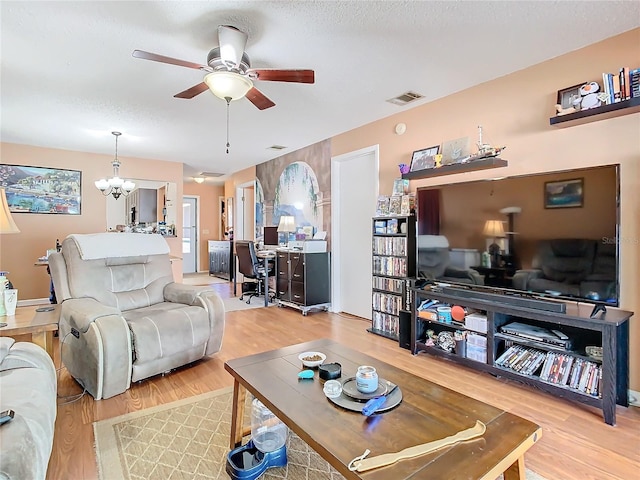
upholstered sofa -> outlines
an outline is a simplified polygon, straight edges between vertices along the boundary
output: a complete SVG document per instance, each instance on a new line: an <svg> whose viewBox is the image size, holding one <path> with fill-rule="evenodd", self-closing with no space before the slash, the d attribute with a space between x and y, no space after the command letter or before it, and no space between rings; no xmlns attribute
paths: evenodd
<svg viewBox="0 0 640 480"><path fill-rule="evenodd" d="M11 409L15 412L14 419L0 426L0 479L17 480L44 480L52 448L57 407L57 383L55 367L51 359L44 349L34 344L26 342L17 342L9 337L0 337L0 411Z"/></svg>
<svg viewBox="0 0 640 480"><path fill-rule="evenodd" d="M448 239L444 236L438 235L419 235L417 238L417 277L442 282L464 283L480 285L484 285L484 276L475 270L456 267L451 264L449 245Z"/></svg>
<svg viewBox="0 0 640 480"><path fill-rule="evenodd" d="M153 234L125 233L101 233L86 235L72 235L63 240L61 251L49 256L49 263L58 302L62 304L59 333L63 346L61 353L63 362L72 376L96 399L108 398L128 390L131 383L159 374L190 363L219 351L223 338L225 319L224 305L217 293L208 287L198 287L175 283L173 279L168 245L162 236Z"/></svg>
<svg viewBox="0 0 640 480"><path fill-rule="evenodd" d="M532 260L532 269L517 270L513 277L513 284L516 289L538 292L553 291L563 295L583 297L593 297L597 294L597 299L603 300L614 297L616 293L616 244L607 244L598 240L588 239L551 239L540 241L537 246L537 250Z"/></svg>

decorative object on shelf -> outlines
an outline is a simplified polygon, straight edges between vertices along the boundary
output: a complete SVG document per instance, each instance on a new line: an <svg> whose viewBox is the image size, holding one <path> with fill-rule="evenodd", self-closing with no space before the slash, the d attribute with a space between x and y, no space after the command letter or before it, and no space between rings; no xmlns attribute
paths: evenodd
<svg viewBox="0 0 640 480"><path fill-rule="evenodd" d="M470 155L467 161L473 161L497 156L507 147L494 147L490 144L484 143L483 138L483 132L482 127L480 124L478 127L478 135L479 137L477 142L478 152L474 154Z"/></svg>
<svg viewBox="0 0 640 480"><path fill-rule="evenodd" d="M584 195L583 178L549 182L545 182L544 187L544 206L546 209L559 208L569 208L582 207Z"/></svg>
<svg viewBox="0 0 640 480"><path fill-rule="evenodd" d="M14 213L61 214L79 215L81 211L81 171L41 167L0 164L0 183L5 190L7 203L9 210Z"/></svg>
<svg viewBox="0 0 640 480"><path fill-rule="evenodd" d="M581 98L580 89L586 82L581 83L564 89L558 90L557 95L557 99L555 107L558 115L563 115L576 112L580 110L580 102Z"/></svg>
<svg viewBox="0 0 640 480"><path fill-rule="evenodd" d="M111 194L116 200L122 195L127 196L135 187L135 183L128 180L124 180L119 177L119 171L120 163L117 156L118 150L118 137L123 133L115 131L110 132L115 136L115 157L112 162L113 170L113 177L108 179L102 179L95 181L95 186L101 191L103 195L107 196Z"/></svg>
<svg viewBox="0 0 640 480"><path fill-rule="evenodd" d="M455 346L455 342L453 333L449 331L441 331L437 336L437 341L436 343L439 348L448 352L452 352Z"/></svg>
<svg viewBox="0 0 640 480"><path fill-rule="evenodd" d="M498 220L486 220L483 231L483 235L487 237L493 238L493 243L490 244L488 248L488 252L491 258L491 268L498 268L500 265L501 246L497 243L497 239L505 237L505 234L502 221Z"/></svg>
<svg viewBox="0 0 640 480"><path fill-rule="evenodd" d="M380 195L377 200L376 213L377 216L381 216L388 215L389 213L389 202L390 200L388 196L386 196Z"/></svg>
<svg viewBox="0 0 640 480"><path fill-rule="evenodd" d="M452 140L443 143L442 148L442 157L441 164L442 166L465 162L469 159L470 153L470 142L469 137L464 137Z"/></svg>
<svg viewBox="0 0 640 480"><path fill-rule="evenodd" d="M415 194L411 193L405 194L407 195L402 195L401 202L401 208L400 215L411 215L415 208Z"/></svg>
<svg viewBox="0 0 640 480"><path fill-rule="evenodd" d="M595 359L599 361L602 361L603 357L603 347L597 346L585 346L585 351L587 355L588 356Z"/></svg>
<svg viewBox="0 0 640 480"><path fill-rule="evenodd" d="M579 105L581 110L585 110L601 106L602 102L598 95L599 90L600 92L600 85L596 82L588 82L580 87L579 91L581 96Z"/></svg>
<svg viewBox="0 0 640 480"><path fill-rule="evenodd" d="M402 163L398 165L399 167L400 173L403 174L409 173L410 169L410 165L404 164L406 163Z"/></svg>
<svg viewBox="0 0 640 480"><path fill-rule="evenodd" d="M409 180L404 179L400 178L396 178L394 181L392 195L395 196L401 196L409 193Z"/></svg>
<svg viewBox="0 0 640 480"><path fill-rule="evenodd" d="M440 145L434 146L416 151L413 152L412 157L410 169L411 172L422 170L435 167L435 161L434 156L439 153Z"/></svg>

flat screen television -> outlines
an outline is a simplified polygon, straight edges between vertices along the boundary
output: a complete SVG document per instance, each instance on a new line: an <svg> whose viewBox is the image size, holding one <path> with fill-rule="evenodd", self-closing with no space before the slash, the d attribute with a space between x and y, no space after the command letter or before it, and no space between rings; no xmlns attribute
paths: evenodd
<svg viewBox="0 0 640 480"><path fill-rule="evenodd" d="M539 297L554 298L615 306L619 306L619 164L581 169L417 188L416 208L418 241L418 276L427 277L421 270L420 235L442 235L448 240L450 263L456 268L477 270L483 279L483 286L474 285L472 280L459 280L466 285L471 282L472 288ZM502 225L502 229L495 226L495 220Z"/></svg>

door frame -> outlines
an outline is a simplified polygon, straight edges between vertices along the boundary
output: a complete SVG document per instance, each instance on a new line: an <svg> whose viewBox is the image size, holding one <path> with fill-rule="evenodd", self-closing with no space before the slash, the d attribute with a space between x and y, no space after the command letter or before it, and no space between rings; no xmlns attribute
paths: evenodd
<svg viewBox="0 0 640 480"><path fill-rule="evenodd" d="M378 172L375 183L372 187L374 188L377 197L379 191L379 145L375 144L358 150L335 156L331 158L331 219L338 219L342 208L353 208L353 205L343 206L341 199L340 190L343 182L353 183L353 179L345 178L343 179L340 173L340 164L368 154L374 154L375 171ZM348 237L350 233L341 231L340 222L332 220L331 225L331 291L331 312L342 312L341 283L341 251L340 244L343 235Z"/></svg>
<svg viewBox="0 0 640 480"><path fill-rule="evenodd" d="M200 268L200 227L200 195L183 195L183 200L188 198L194 200L195 208L195 269L195 273L199 273L203 271ZM183 265L183 271L184 269L184 263ZM184 225L184 218L183 223Z"/></svg>

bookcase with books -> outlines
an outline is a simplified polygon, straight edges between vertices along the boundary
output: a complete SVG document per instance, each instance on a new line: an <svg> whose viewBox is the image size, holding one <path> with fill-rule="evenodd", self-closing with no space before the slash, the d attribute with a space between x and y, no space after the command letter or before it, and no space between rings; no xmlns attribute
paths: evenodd
<svg viewBox="0 0 640 480"><path fill-rule="evenodd" d="M456 362L472 368L524 383L559 397L593 406L602 410L606 424L615 425L617 405L628 406L629 320L633 313L608 306L605 312L594 313L593 305L555 301L486 292L476 295L472 289L434 285L425 289L413 288L414 308L411 326L411 351L415 354L424 352ZM459 321L439 314L438 308L457 309ZM458 341L466 338L466 349L458 349Z"/></svg>
<svg viewBox="0 0 640 480"><path fill-rule="evenodd" d="M415 278L416 256L415 216L410 215L402 216L378 216L373 218L372 225L372 323L368 331L400 342L405 348L409 348L409 338L412 303L410 296L413 276ZM403 343L402 338L407 338Z"/></svg>

